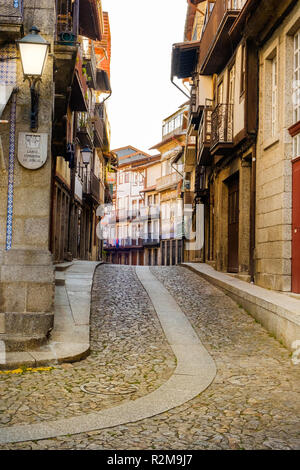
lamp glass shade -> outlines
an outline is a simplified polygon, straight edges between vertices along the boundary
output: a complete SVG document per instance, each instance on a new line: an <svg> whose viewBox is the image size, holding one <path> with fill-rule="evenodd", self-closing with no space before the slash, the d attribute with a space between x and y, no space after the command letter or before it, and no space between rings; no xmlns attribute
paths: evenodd
<svg viewBox="0 0 300 470"><path fill-rule="evenodd" d="M49 48L49 43L37 33L40 31L37 28L33 27L30 34L29 34L17 42L19 47L21 59L23 70L24 76L41 76L43 72L45 66Z"/></svg>
<svg viewBox="0 0 300 470"><path fill-rule="evenodd" d="M84 165L88 165L89 164L91 159L92 151L89 147L84 147L81 151L82 160Z"/></svg>

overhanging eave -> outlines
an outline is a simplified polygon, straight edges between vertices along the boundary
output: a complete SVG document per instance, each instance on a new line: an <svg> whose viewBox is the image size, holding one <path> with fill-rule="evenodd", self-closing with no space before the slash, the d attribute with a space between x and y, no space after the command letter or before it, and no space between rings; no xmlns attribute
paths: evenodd
<svg viewBox="0 0 300 470"><path fill-rule="evenodd" d="M176 77L180 79L191 78L196 69L198 59L198 55L200 47L200 41L189 41L191 42L178 43L173 45L172 52L171 78Z"/></svg>

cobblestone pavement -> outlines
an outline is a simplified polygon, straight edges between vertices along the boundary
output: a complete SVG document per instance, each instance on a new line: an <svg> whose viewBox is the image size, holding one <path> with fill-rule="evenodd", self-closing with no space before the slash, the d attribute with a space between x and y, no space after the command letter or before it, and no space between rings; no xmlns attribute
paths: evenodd
<svg viewBox="0 0 300 470"><path fill-rule="evenodd" d="M0 427L17 424L30 424L42 421L68 417L96 411L120 404L125 401L146 395L157 388L171 376L175 368L175 358L171 349L166 340L152 305L147 295L136 276L134 268L125 266L120 269L107 265L102 265L97 269L92 293L91 336L91 356L81 362L56 366L51 371L27 372L20 374L0 374Z"/></svg>
<svg viewBox="0 0 300 470"><path fill-rule="evenodd" d="M241 308L227 296L194 273L180 267L156 267L151 270L174 297L193 325L203 343L216 362L218 370L216 378L209 388L197 397L184 405L155 417L146 419L133 424L118 426L110 429L54 439L3 446L12 449L167 449L300 449L300 402L299 398L300 384L299 366L292 365L290 353L273 338ZM131 269L123 267L118 269L106 267L112 281L124 276L128 278L127 283L136 282ZM97 272L97 282L102 273ZM94 292L94 303L98 294ZM148 344L144 345L147 352ZM124 310L124 315L129 314Z"/></svg>

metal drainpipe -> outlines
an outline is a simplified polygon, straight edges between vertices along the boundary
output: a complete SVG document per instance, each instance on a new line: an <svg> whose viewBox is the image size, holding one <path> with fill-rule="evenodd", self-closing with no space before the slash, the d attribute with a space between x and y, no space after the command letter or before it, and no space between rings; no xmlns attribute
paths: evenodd
<svg viewBox="0 0 300 470"><path fill-rule="evenodd" d="M109 95L103 100L101 104L103 103L111 97L112 93L112 91L110 91Z"/></svg>
<svg viewBox="0 0 300 470"><path fill-rule="evenodd" d="M171 83L177 88L189 99L191 98L190 95L189 95L182 90L174 81L174 78L171 74Z"/></svg>

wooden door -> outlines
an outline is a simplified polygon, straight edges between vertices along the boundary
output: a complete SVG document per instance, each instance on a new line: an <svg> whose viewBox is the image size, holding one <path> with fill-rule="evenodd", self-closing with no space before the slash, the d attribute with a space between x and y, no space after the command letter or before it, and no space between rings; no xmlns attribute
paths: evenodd
<svg viewBox="0 0 300 470"><path fill-rule="evenodd" d="M239 180L238 176L233 178L232 178L228 184L228 272L238 272L238 253L239 231Z"/></svg>
<svg viewBox="0 0 300 470"><path fill-rule="evenodd" d="M292 292L300 294L300 159L293 162L292 191Z"/></svg>
<svg viewBox="0 0 300 470"><path fill-rule="evenodd" d="M166 243L166 265L169 266L170 264L170 243L169 239Z"/></svg>
<svg viewBox="0 0 300 470"><path fill-rule="evenodd" d="M137 264L137 253L138 252L134 251L132 253L132 265L136 266Z"/></svg>
<svg viewBox="0 0 300 470"><path fill-rule="evenodd" d="M139 254L139 265L142 266L144 265L144 251L140 251Z"/></svg>

